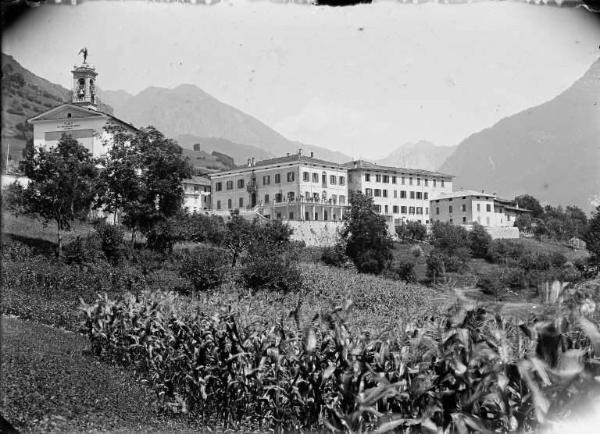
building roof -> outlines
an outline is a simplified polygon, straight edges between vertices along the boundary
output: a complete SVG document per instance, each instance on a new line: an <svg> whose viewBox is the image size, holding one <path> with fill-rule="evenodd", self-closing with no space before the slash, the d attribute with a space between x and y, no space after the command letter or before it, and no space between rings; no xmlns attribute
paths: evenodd
<svg viewBox="0 0 600 434"><path fill-rule="evenodd" d="M237 173L264 167L281 165L295 163L310 165L314 165L343 170L347 169L342 165L337 163L319 159L310 156L297 153L294 154L257 161L252 165L240 165L235 168L216 172L211 174L211 176L232 173Z"/></svg>
<svg viewBox="0 0 600 434"><path fill-rule="evenodd" d="M476 196L490 198L495 198L494 194L491 194L479 191L471 190L458 190L460 191L447 192L443 192L438 194L434 197L431 198L431 200L440 200L453 198L464 197L469 197Z"/></svg>
<svg viewBox="0 0 600 434"><path fill-rule="evenodd" d="M401 168L397 167L380 165L364 160L357 160L343 164L349 170L376 170L397 173L403 173L411 175L418 175L436 177L448 178L450 179L454 177L453 175L421 169Z"/></svg>
<svg viewBox="0 0 600 434"><path fill-rule="evenodd" d="M56 120L50 115L61 111L61 109L68 108L74 112L78 112L84 116L79 117L84 117L105 116L133 130L137 131L140 130L132 125L132 124L122 120L111 114L99 110L86 107L71 103L64 103L47 110L27 120L27 122L32 123L39 121L52 120ZM73 118L77 120L77 117Z"/></svg>
<svg viewBox="0 0 600 434"><path fill-rule="evenodd" d="M188 184L198 185L209 186L211 185L209 178L202 176L192 176L191 178L185 179L181 182Z"/></svg>

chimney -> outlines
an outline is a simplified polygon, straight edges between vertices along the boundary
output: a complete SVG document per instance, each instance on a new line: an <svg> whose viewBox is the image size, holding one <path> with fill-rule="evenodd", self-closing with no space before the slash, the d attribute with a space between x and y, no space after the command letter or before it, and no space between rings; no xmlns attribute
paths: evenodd
<svg viewBox="0 0 600 434"><path fill-rule="evenodd" d="M251 160L251 164L254 168L255 164L255 157L252 157Z"/></svg>
<svg viewBox="0 0 600 434"><path fill-rule="evenodd" d="M247 166L250 167L251 167L251 160L249 157L247 161Z"/></svg>
<svg viewBox="0 0 600 434"><path fill-rule="evenodd" d="M288 153L287 151L286 156L288 156L289 158L290 154L289 151Z"/></svg>
<svg viewBox="0 0 600 434"><path fill-rule="evenodd" d="M298 151L298 155L302 155L302 148L299 148Z"/></svg>
<svg viewBox="0 0 600 434"><path fill-rule="evenodd" d="M312 150L310 153L310 157L313 158L314 157L314 153Z"/></svg>

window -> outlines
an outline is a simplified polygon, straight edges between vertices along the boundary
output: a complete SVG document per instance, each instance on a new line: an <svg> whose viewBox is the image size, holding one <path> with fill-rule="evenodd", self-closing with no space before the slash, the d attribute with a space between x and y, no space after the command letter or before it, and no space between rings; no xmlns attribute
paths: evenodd
<svg viewBox="0 0 600 434"><path fill-rule="evenodd" d="M451 217L449 220L449 223L453 224L451 223L453 223L453 219Z"/></svg>
<svg viewBox="0 0 600 434"><path fill-rule="evenodd" d="M316 222L318 219L318 214L319 213L315 212L314 219Z"/></svg>
<svg viewBox="0 0 600 434"><path fill-rule="evenodd" d="M428 180L426 177L424 180L424 185L427 186L428 186Z"/></svg>
<svg viewBox="0 0 600 434"><path fill-rule="evenodd" d="M405 185L405 178L403 175L401 179L401 184L404 185Z"/></svg>
<svg viewBox="0 0 600 434"><path fill-rule="evenodd" d="M423 215L423 208L421 207L416 207L416 214L419 215Z"/></svg>
<svg viewBox="0 0 600 434"><path fill-rule="evenodd" d="M374 196L377 197L381 197L381 190L379 189L375 189L374 192Z"/></svg>
<svg viewBox="0 0 600 434"><path fill-rule="evenodd" d="M405 206L401 206L401 214L406 214L407 212L407 207Z"/></svg>
<svg viewBox="0 0 600 434"><path fill-rule="evenodd" d="M228 199L228 209L231 209L232 207L232 199Z"/></svg>
<svg viewBox="0 0 600 434"><path fill-rule="evenodd" d="M308 172L303 172L303 181L305 182L309 182L310 180L310 173Z"/></svg>
<svg viewBox="0 0 600 434"><path fill-rule="evenodd" d="M264 201L265 204L269 204L269 200L270 200L269 194L265 194Z"/></svg>
<svg viewBox="0 0 600 434"><path fill-rule="evenodd" d="M388 205L385 205L384 208L384 213L387 214L388 214L389 210Z"/></svg>
<svg viewBox="0 0 600 434"><path fill-rule="evenodd" d="M319 194L318 193L314 193L313 196L313 201L318 202L320 197L319 198Z"/></svg>
<svg viewBox="0 0 600 434"><path fill-rule="evenodd" d="M397 178L396 176L392 176L392 184L396 184L397 182Z"/></svg>
<svg viewBox="0 0 600 434"><path fill-rule="evenodd" d="M323 218L325 221L328 220L328 214L326 210L323 211L324 218Z"/></svg>
<svg viewBox="0 0 600 434"><path fill-rule="evenodd" d="M263 176L263 185L267 185L270 184L270 175L267 175Z"/></svg>
<svg viewBox="0 0 600 434"><path fill-rule="evenodd" d="M397 198L397 190L394 190L394 198Z"/></svg>
<svg viewBox="0 0 600 434"><path fill-rule="evenodd" d="M462 208L461 206L463 212L466 212L467 208L466 204L462 204Z"/></svg>
<svg viewBox="0 0 600 434"><path fill-rule="evenodd" d="M440 213L440 208L438 207L436 207L436 215L439 215Z"/></svg>
<svg viewBox="0 0 600 434"><path fill-rule="evenodd" d="M306 211L305 214L305 220L309 220L310 219L310 215L308 211Z"/></svg>
<svg viewBox="0 0 600 434"><path fill-rule="evenodd" d="M365 176L365 180L366 182L370 182L370 174L366 173Z"/></svg>
<svg viewBox="0 0 600 434"><path fill-rule="evenodd" d="M415 193L414 191L410 191L410 199L415 199Z"/></svg>
<svg viewBox="0 0 600 434"><path fill-rule="evenodd" d="M421 179L419 178L417 178L417 184L418 186L421 185Z"/></svg>
<svg viewBox="0 0 600 434"><path fill-rule="evenodd" d="M415 207L409 207L409 214L410 214L414 215L415 213Z"/></svg>
<svg viewBox="0 0 600 434"><path fill-rule="evenodd" d="M475 206L477 207L477 211L480 212L480 204L479 203Z"/></svg>
<svg viewBox="0 0 600 434"><path fill-rule="evenodd" d="M409 177L409 185L413 185L413 178L411 177Z"/></svg>
<svg viewBox="0 0 600 434"><path fill-rule="evenodd" d="M295 194L292 190L292 192L288 192L287 198L290 202L295 200Z"/></svg>
<svg viewBox="0 0 600 434"><path fill-rule="evenodd" d="M389 183L389 176L387 175L383 175L383 183Z"/></svg>
<svg viewBox="0 0 600 434"><path fill-rule="evenodd" d="M319 181L319 174L317 173L313 173L312 176L312 182L314 183L318 183Z"/></svg>
<svg viewBox="0 0 600 434"><path fill-rule="evenodd" d="M424 192L424 199L427 200L428 200L428 192Z"/></svg>
<svg viewBox="0 0 600 434"><path fill-rule="evenodd" d="M444 180L441 180L441 187L444 188L445 184Z"/></svg>
<svg viewBox="0 0 600 434"><path fill-rule="evenodd" d="M425 207L425 215L429 215L429 208L427 207Z"/></svg>
<svg viewBox="0 0 600 434"><path fill-rule="evenodd" d="M486 210L487 212L491 212L491 204L486 204Z"/></svg>
<svg viewBox="0 0 600 434"><path fill-rule="evenodd" d="M243 198L239 198L239 208L243 208Z"/></svg>
<svg viewBox="0 0 600 434"><path fill-rule="evenodd" d="M400 198L405 199L406 199L407 195L407 192L402 190L401 192L400 190Z"/></svg>
<svg viewBox="0 0 600 434"><path fill-rule="evenodd" d="M277 184L281 183L281 175L279 174L275 174L274 181Z"/></svg>
<svg viewBox="0 0 600 434"><path fill-rule="evenodd" d="M422 192L416 192L416 199L422 199Z"/></svg>
<svg viewBox="0 0 600 434"><path fill-rule="evenodd" d="M226 189L228 190L232 190L233 188L233 181L227 181L226 184Z"/></svg>
<svg viewBox="0 0 600 434"><path fill-rule="evenodd" d="M346 199L344 195L340 195L339 198L339 204L341 205L345 205L346 201Z"/></svg>
<svg viewBox="0 0 600 434"><path fill-rule="evenodd" d="M217 182L215 185L215 191L222 191L222 182Z"/></svg>
<svg viewBox="0 0 600 434"><path fill-rule="evenodd" d="M337 180L335 175L330 175L330 184L335 185Z"/></svg>
<svg viewBox="0 0 600 434"><path fill-rule="evenodd" d="M311 193L307 191L308 192L305 192L304 198L306 201L310 201L311 197Z"/></svg>
<svg viewBox="0 0 600 434"><path fill-rule="evenodd" d="M393 212L394 214L398 214L399 212L399 207L396 205L394 205L393 208Z"/></svg>
<svg viewBox="0 0 600 434"><path fill-rule="evenodd" d="M294 214L293 212L289 212L289 219L292 220L294 219Z"/></svg>
<svg viewBox="0 0 600 434"><path fill-rule="evenodd" d="M275 202L278 203L282 202L282 194L280 193L276 193L275 198Z"/></svg>
<svg viewBox="0 0 600 434"><path fill-rule="evenodd" d="M433 179L433 187L436 187L437 182L436 179Z"/></svg>
<svg viewBox="0 0 600 434"><path fill-rule="evenodd" d="M327 186L327 176L325 172L323 172L322 175L322 184L323 186Z"/></svg>
<svg viewBox="0 0 600 434"><path fill-rule="evenodd" d="M467 222L467 217L465 216L463 216L462 219L463 224Z"/></svg>
<svg viewBox="0 0 600 434"><path fill-rule="evenodd" d="M276 213L276 219L280 220L281 218L281 213Z"/></svg>
<svg viewBox="0 0 600 434"><path fill-rule="evenodd" d="M295 172L288 172L287 175L287 182L293 182L295 179Z"/></svg>
<svg viewBox="0 0 600 434"><path fill-rule="evenodd" d="M451 204L449 207L449 213L452 213L453 212L453 208Z"/></svg>
<svg viewBox="0 0 600 434"><path fill-rule="evenodd" d="M220 210L221 208L221 202L219 199L217 202L217 210Z"/></svg>
<svg viewBox="0 0 600 434"><path fill-rule="evenodd" d="M375 211L379 213L381 213L381 206L379 205L374 205Z"/></svg>
<svg viewBox="0 0 600 434"><path fill-rule="evenodd" d="M336 194L332 194L331 198L331 202L334 204L338 203L337 202L337 196Z"/></svg>
<svg viewBox="0 0 600 434"><path fill-rule="evenodd" d="M237 181L237 188L240 189L244 188L244 179L241 179Z"/></svg>
<svg viewBox="0 0 600 434"><path fill-rule="evenodd" d="M345 185L345 178L344 176L340 176L339 179L339 185Z"/></svg>
<svg viewBox="0 0 600 434"><path fill-rule="evenodd" d="M388 197L388 191L389 190L385 189L383 191L383 197L386 198Z"/></svg>
<svg viewBox="0 0 600 434"><path fill-rule="evenodd" d="M373 195L373 190L370 188L366 188L365 191L365 195L369 197L372 197Z"/></svg>
<svg viewBox="0 0 600 434"><path fill-rule="evenodd" d="M381 176L380 174L376 174L375 176L376 178L376 182L381 182Z"/></svg>

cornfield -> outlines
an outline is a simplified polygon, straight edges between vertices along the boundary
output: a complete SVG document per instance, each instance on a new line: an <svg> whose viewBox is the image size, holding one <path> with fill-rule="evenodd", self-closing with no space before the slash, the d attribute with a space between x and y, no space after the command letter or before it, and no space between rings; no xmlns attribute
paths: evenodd
<svg viewBox="0 0 600 434"><path fill-rule="evenodd" d="M528 432L542 428L569 415L571 411L599 395L598 368L600 349L600 335L594 323L572 306L550 321L535 320L520 324L458 301L446 314L397 323L394 334L359 333L347 326L353 307L351 300L307 319L298 315L300 305L266 324L240 321L240 314L229 309L208 313L171 292L144 292L136 296L128 294L116 300L100 295L93 304L81 303L83 325L95 354L103 359L133 368L155 391L168 410L200 419L207 426L238 430L290 431L375 432L415 433Z"/></svg>

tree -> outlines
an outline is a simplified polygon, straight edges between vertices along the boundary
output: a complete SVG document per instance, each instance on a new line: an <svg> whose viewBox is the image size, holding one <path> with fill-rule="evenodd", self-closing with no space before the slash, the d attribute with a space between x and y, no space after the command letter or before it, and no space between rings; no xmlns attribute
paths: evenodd
<svg viewBox="0 0 600 434"><path fill-rule="evenodd" d="M589 221L588 226L583 238L586 243L586 247L592 256L590 261L600 266L600 206L598 206L593 216Z"/></svg>
<svg viewBox="0 0 600 434"><path fill-rule="evenodd" d="M492 241L492 238L482 225L474 222L472 230L468 233L470 247L472 252L473 256L481 258L486 258Z"/></svg>
<svg viewBox="0 0 600 434"><path fill-rule="evenodd" d="M406 240L417 241L422 241L426 238L427 230L425 226L418 221L410 221L406 222L402 222L402 224L396 227L396 232L401 242L405 242Z"/></svg>
<svg viewBox="0 0 600 434"><path fill-rule="evenodd" d="M123 224L132 230L132 239L134 239L136 230L146 234L159 223L164 223L166 219L174 215L180 210L184 196L182 180L191 176L192 169L188 161L183 159L181 147L173 140L165 138L161 132L150 126L132 134L119 127L110 127L106 129L112 136L113 144L103 161L104 169L101 173L98 191L98 204L104 206L107 211L123 213Z"/></svg>
<svg viewBox="0 0 600 434"><path fill-rule="evenodd" d="M544 212L544 210L538 200L532 196L527 194L516 196L515 201L519 207L532 211L532 215L534 218L538 218L542 216Z"/></svg>
<svg viewBox="0 0 600 434"><path fill-rule="evenodd" d="M19 214L29 215L43 219L45 223L55 222L57 230L57 256L62 256L62 232L70 230L74 220L78 218L84 218L90 210L93 200L94 188L97 172L91 153L83 146L70 136L63 134L57 145L49 150L41 148L29 153L27 157L21 164L21 170L30 181L26 188L14 186L9 197L9 207Z"/></svg>
<svg viewBox="0 0 600 434"><path fill-rule="evenodd" d="M531 230L532 226L532 216L528 213L522 213L517 216L515 220L514 226L515 226L522 232L528 232Z"/></svg>
<svg viewBox="0 0 600 434"><path fill-rule="evenodd" d="M344 225L340 233L346 244L346 253L352 260L360 272L378 274L382 272L392 259L393 246L384 217L375 212L372 199L360 193L353 193L350 198L350 212L344 216Z"/></svg>
<svg viewBox="0 0 600 434"><path fill-rule="evenodd" d="M465 228L446 222L441 222L437 221L432 225L431 239L432 243L435 247L452 256L456 251L460 249L464 250L469 248L469 237L468 232Z"/></svg>

